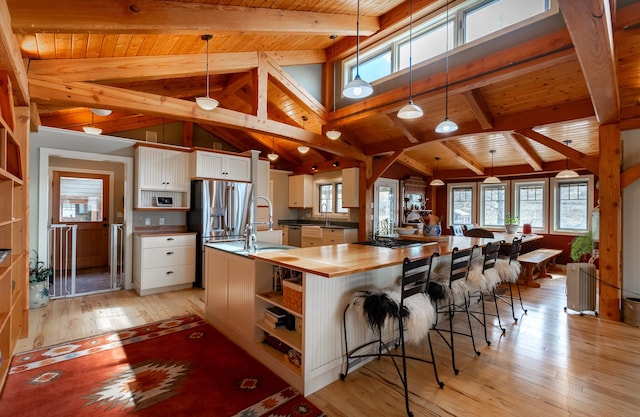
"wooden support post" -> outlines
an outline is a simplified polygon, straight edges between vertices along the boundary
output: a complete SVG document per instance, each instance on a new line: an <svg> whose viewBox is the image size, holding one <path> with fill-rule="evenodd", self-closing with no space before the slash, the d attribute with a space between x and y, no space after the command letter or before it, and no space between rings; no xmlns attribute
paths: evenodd
<svg viewBox="0 0 640 417"><path fill-rule="evenodd" d="M620 186L621 154L621 144L620 133L618 125L611 124L599 127L599 146L600 150L599 169L599 190L600 218L599 241L600 258L599 269L600 282L599 289L599 307L601 317L617 321L621 320L620 304L621 300L621 211L621 190Z"/></svg>

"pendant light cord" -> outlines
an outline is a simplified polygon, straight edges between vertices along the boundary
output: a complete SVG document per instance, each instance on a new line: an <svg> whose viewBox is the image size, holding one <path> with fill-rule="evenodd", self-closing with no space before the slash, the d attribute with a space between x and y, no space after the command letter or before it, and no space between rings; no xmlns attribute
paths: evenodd
<svg viewBox="0 0 640 417"><path fill-rule="evenodd" d="M335 69L336 47L336 41L337 35L330 35L333 40L333 72L332 76L333 80L333 92L332 90L333 98L333 117L332 119L335 123L336 101L336 80Z"/></svg>
<svg viewBox="0 0 640 417"><path fill-rule="evenodd" d="M412 101L412 96L413 98L412 91L412 26L413 4L413 0L411 0L410 3L410 29L409 36L410 34L409 43L409 75L410 79L409 90L409 96L410 94L409 100Z"/></svg>
<svg viewBox="0 0 640 417"><path fill-rule="evenodd" d="M208 99L209 97L209 63L208 56L209 50L208 46L209 42L209 38L207 36L206 41L206 95Z"/></svg>
<svg viewBox="0 0 640 417"><path fill-rule="evenodd" d="M446 3L446 18L445 22L446 36L446 46L445 63L446 67L445 78L445 119L448 119L448 82L449 60L448 34L449 7L448 6L449 1L447 0Z"/></svg>
<svg viewBox="0 0 640 417"><path fill-rule="evenodd" d="M360 0L358 0L357 5L357 22L356 26L357 30L357 34L356 38L357 42L356 59L356 77L360 76L359 75L359 16L360 4Z"/></svg>

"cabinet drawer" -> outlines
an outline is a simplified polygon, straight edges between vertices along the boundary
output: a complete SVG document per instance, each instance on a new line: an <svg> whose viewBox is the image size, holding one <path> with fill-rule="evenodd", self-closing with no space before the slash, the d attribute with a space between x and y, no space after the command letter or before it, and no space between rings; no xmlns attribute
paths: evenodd
<svg viewBox="0 0 640 417"><path fill-rule="evenodd" d="M190 283L195 281L195 264L190 264L188 265L170 266L144 269L141 279L141 289L143 290L151 288L155 288Z"/></svg>
<svg viewBox="0 0 640 417"><path fill-rule="evenodd" d="M323 231L324 229L318 226L302 226L302 238L317 238L319 239L323 237Z"/></svg>
<svg viewBox="0 0 640 417"><path fill-rule="evenodd" d="M182 235L167 235L148 237L144 237L142 240L142 246L144 249L153 248L172 248L182 246L188 246L195 245L195 235L191 234L186 234Z"/></svg>
<svg viewBox="0 0 640 417"><path fill-rule="evenodd" d="M142 254L142 265L145 270L151 267L163 267L167 266L191 264L195 263L195 246L179 246L177 247L165 248L161 247L157 248L145 249Z"/></svg>

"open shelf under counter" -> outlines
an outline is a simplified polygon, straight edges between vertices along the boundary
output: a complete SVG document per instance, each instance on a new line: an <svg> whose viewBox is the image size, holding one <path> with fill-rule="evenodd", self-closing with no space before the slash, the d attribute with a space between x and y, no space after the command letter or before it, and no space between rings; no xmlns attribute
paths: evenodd
<svg viewBox="0 0 640 417"><path fill-rule="evenodd" d="M292 372L296 378L300 378L302 374L302 368L294 365L287 359L286 354L281 352L274 348L268 345L263 342L257 342L256 345L260 350L265 353L277 363L282 365L286 369Z"/></svg>
<svg viewBox="0 0 640 417"><path fill-rule="evenodd" d="M277 339L302 354L302 333L298 331L290 330L283 328L275 328L271 327L267 322L263 321L256 322L256 326L268 333Z"/></svg>
<svg viewBox="0 0 640 417"><path fill-rule="evenodd" d="M256 294L256 297L268 303L275 305L284 309L290 314L294 315L298 318L303 318L302 314L299 313L286 307L284 304L283 294L280 292L275 292L268 292L260 293Z"/></svg>

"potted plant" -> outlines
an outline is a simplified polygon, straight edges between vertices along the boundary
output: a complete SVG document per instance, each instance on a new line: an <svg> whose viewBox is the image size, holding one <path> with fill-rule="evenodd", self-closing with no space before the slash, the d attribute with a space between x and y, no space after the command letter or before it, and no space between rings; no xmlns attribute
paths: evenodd
<svg viewBox="0 0 640 417"><path fill-rule="evenodd" d="M588 261L593 251L593 243L592 234L593 233L589 232L585 234L578 236L572 241L570 255L571 259L575 262Z"/></svg>
<svg viewBox="0 0 640 417"><path fill-rule="evenodd" d="M515 234L519 226L519 220L517 216L513 216L509 213L507 213L504 220L506 232L509 234Z"/></svg>
<svg viewBox="0 0 640 417"><path fill-rule="evenodd" d="M46 266L45 262L40 260L37 251L34 250L34 257L30 258L29 267L29 305L30 309L39 308L47 305L49 301L49 281L53 271L51 267Z"/></svg>

